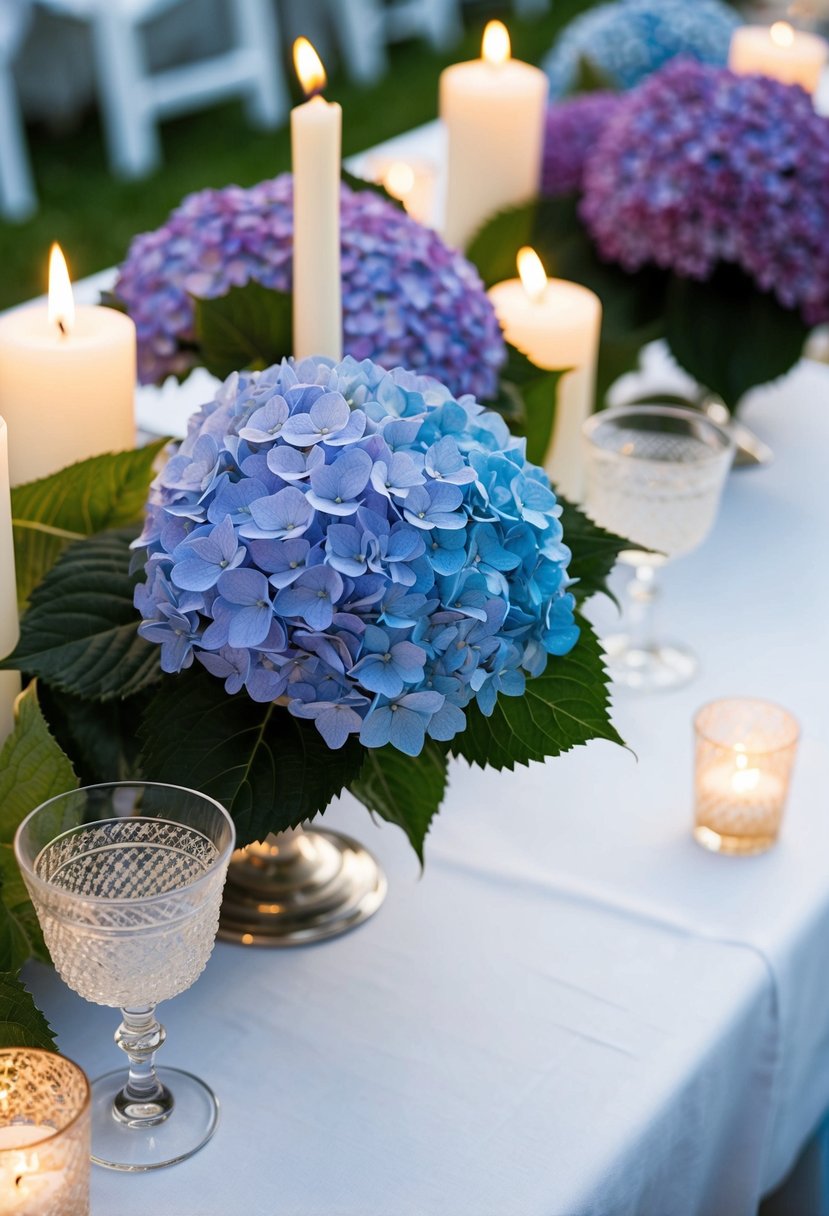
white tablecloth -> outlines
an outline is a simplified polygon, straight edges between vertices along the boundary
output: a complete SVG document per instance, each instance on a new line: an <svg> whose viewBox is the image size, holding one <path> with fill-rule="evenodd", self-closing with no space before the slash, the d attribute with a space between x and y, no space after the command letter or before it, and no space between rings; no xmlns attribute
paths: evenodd
<svg viewBox="0 0 829 1216"><path fill-rule="evenodd" d="M823 488L829 448L829 369L804 362L784 382L756 394L746 418L776 452L774 465L731 475L717 529L701 550L665 570L664 618L703 658L702 674L687 689L648 698L619 693L614 715L633 752L598 742L547 765L498 774L454 766L446 803L429 837L423 878L399 831L374 825L349 797L332 809L326 821L354 832L375 850L391 880L388 900L373 921L341 940L293 952L250 951L221 943L199 984L161 1010L169 1033L165 1061L203 1074L221 1096L224 1117L214 1140L192 1160L157 1174L127 1176L94 1170L93 1216L533 1216L751 1216L761 1195L781 1181L829 1104L829 772L826 686L829 500ZM781 844L762 858L734 859L707 854L691 841L691 715L706 699L729 694L769 696L795 711L804 730ZM59 1035L60 1047L94 1075L118 1064L114 1012L85 1005L44 968L31 967L29 980Z"/></svg>

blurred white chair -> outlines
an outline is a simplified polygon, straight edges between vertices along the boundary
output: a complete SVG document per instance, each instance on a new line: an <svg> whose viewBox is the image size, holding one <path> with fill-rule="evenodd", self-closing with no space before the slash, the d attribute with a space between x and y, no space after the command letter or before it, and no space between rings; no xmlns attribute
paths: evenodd
<svg viewBox="0 0 829 1216"><path fill-rule="evenodd" d="M38 0L41 5L52 12L90 22L92 29L97 85L111 168L122 177L140 177L151 171L161 161L157 123L163 117L191 111L227 96L244 95L251 120L259 126L276 127L286 116L289 102L278 50L278 34L275 11L269 0L226 0L235 42L223 52L201 60L151 73L147 67L142 27L181 0Z"/></svg>
<svg viewBox="0 0 829 1216"><path fill-rule="evenodd" d="M12 69L15 56L25 34L31 14L29 0L0 0L0 215L5 219L18 221L26 218L36 210L37 202L30 169L24 131Z"/></svg>
<svg viewBox="0 0 829 1216"><path fill-rule="evenodd" d="M384 5L383 0L329 0L329 14L336 29L344 67L355 80L365 84L373 83L383 75L387 66L386 48L389 43L411 37L424 36L436 50L444 50L458 40L462 33L460 0L389 0Z"/></svg>

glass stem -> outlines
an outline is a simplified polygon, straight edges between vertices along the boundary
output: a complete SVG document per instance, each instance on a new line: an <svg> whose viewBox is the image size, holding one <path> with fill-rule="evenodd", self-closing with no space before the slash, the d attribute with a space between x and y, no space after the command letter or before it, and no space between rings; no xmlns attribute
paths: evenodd
<svg viewBox="0 0 829 1216"><path fill-rule="evenodd" d="M653 649L655 644L654 631L654 605L659 596L655 566L648 564L637 564L626 589L627 602L626 606L628 645L630 650L647 652Z"/></svg>
<svg viewBox="0 0 829 1216"><path fill-rule="evenodd" d="M114 1099L114 1114L119 1121L133 1127L145 1127L160 1123L168 1118L173 1108L173 1096L158 1078L155 1062L155 1054L165 1041L166 1032L155 1016L155 1005L137 1009L121 1009L122 1021L115 1035L115 1042L128 1055L129 1069L127 1082Z"/></svg>

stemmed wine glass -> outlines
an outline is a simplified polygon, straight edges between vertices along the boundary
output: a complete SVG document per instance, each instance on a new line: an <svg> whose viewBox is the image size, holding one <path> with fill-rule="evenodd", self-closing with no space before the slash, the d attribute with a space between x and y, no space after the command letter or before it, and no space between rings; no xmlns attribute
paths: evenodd
<svg viewBox="0 0 829 1216"><path fill-rule="evenodd" d="M705 540L715 520L725 479L734 455L734 441L726 431L696 410L660 405L632 405L605 410L588 419L583 428L587 454L586 509L595 522L631 540L632 548L621 553L619 559L634 567L634 576L628 585L624 632L604 639L609 672L616 682L644 691L677 687L692 678L698 666L694 654L681 644L657 640L652 633L652 608L657 595L656 572L666 561L689 553Z"/></svg>
<svg viewBox="0 0 829 1216"><path fill-rule="evenodd" d="M121 1009L122 1022L114 1038L130 1060L127 1075L111 1071L92 1085L92 1161L117 1170L142 1171L181 1161L202 1147L214 1132L219 1111L215 1095L201 1080L184 1071L155 1067L155 1055L166 1035L155 1016L155 1005L192 986L209 959L216 935L222 890L235 839L234 823L224 809L209 797L183 788L149 783L117 783L80 788L47 801L24 818L15 836L15 852L55 967L69 987L91 1002Z"/></svg>

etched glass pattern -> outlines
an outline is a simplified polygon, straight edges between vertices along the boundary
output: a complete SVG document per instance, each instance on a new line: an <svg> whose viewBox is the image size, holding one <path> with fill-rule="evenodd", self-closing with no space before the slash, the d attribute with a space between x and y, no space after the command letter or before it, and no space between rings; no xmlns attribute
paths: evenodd
<svg viewBox="0 0 829 1216"><path fill-rule="evenodd" d="M220 869L196 887L190 885L207 874L219 854L215 846L198 830L172 822L138 817L113 820L70 830L46 846L35 860L35 873L49 885L33 892L47 946L57 969L68 986L90 1001L119 1008L158 1003L190 987L207 963L216 935L224 874Z"/></svg>

